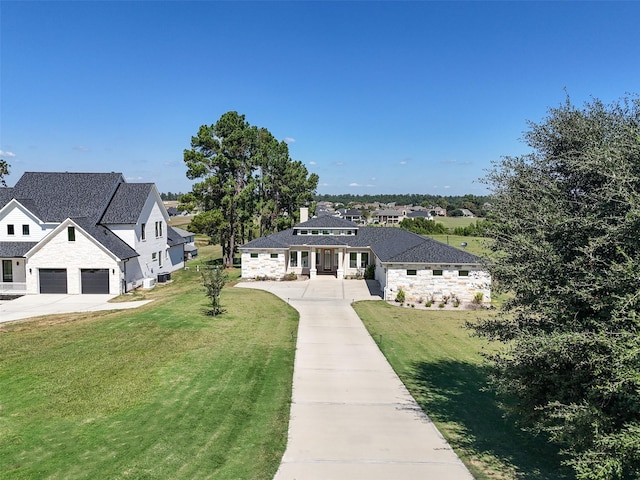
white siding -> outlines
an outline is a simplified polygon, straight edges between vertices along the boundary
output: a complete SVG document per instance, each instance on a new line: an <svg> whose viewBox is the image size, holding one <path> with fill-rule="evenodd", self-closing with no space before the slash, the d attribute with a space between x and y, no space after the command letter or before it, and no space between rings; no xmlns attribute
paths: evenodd
<svg viewBox="0 0 640 480"><path fill-rule="evenodd" d="M37 242L44 238L56 225L40 224L37 218L33 216L30 212L20 205L14 202L12 206L8 206L0 215L0 241L11 241ZM13 225L14 229L14 235L8 235L8 225ZM29 229L29 235L23 235L23 225L28 225Z"/></svg>
<svg viewBox="0 0 640 480"><path fill-rule="evenodd" d="M128 290L141 286L144 278L152 278L157 279L157 274L174 271L169 253L167 243L167 224L168 216L164 207L158 199L159 197L152 191L148 196L136 225L106 225L110 230L138 252L139 256L126 261L126 281ZM160 236L156 237L155 226L157 221L162 223L162 231ZM145 224L145 239L142 240L142 224ZM155 253L155 261L153 257Z"/></svg>

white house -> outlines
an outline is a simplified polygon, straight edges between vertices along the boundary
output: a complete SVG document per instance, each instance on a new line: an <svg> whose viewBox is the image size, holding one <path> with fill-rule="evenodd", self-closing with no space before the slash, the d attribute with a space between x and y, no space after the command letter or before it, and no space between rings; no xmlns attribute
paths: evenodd
<svg viewBox="0 0 640 480"><path fill-rule="evenodd" d="M149 286L159 279L166 279L168 274L183 266L184 259L183 246L186 242L167 225L169 217L154 183L127 183L121 173L84 173L26 172L12 188L0 188L0 294L25 294L58 293L81 294L100 293L119 294L143 285ZM172 255L172 250L179 250L180 255Z"/></svg>
<svg viewBox="0 0 640 480"><path fill-rule="evenodd" d="M287 230L253 240L240 247L242 266L242 279L266 278L280 279L288 274L308 275L312 281L318 275L332 275L339 279L347 277L361 277L367 268L373 270L385 300L394 300L400 288L404 291L407 302L416 302L420 299L440 301L447 296L455 296L462 302L470 302L480 292L485 303L491 302L491 278L486 266L481 259L466 252L396 227L365 227L346 220L328 216L321 216L302 222Z"/></svg>

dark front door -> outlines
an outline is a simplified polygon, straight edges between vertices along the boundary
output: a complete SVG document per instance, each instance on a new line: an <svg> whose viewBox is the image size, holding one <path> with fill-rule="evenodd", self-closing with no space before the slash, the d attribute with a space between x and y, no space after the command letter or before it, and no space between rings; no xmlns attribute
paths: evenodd
<svg viewBox="0 0 640 480"><path fill-rule="evenodd" d="M67 269L39 269L40 293L61 294L59 293L67 294Z"/></svg>
<svg viewBox="0 0 640 480"><path fill-rule="evenodd" d="M10 283L13 282L12 267L12 261L10 260L3 260L2 263L2 282L6 283Z"/></svg>

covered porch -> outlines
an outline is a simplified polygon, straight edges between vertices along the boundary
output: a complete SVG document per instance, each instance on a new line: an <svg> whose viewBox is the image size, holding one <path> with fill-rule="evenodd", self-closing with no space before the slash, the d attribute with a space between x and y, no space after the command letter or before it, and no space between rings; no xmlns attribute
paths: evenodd
<svg viewBox="0 0 640 480"><path fill-rule="evenodd" d="M2 258L0 261L0 295L23 295L27 293L26 278L26 267L24 258Z"/></svg>

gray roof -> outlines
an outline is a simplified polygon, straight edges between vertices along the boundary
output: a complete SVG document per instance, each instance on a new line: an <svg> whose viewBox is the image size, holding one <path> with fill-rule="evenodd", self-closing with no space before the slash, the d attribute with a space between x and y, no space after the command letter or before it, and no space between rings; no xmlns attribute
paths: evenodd
<svg viewBox="0 0 640 480"><path fill-rule="evenodd" d="M7 258L17 258L24 257L25 254L35 246L37 245L37 242L0 242L0 257Z"/></svg>
<svg viewBox="0 0 640 480"><path fill-rule="evenodd" d="M136 257L140 255L119 237L110 230L104 226L95 224L93 221L85 218L76 218L72 220L108 250L122 260Z"/></svg>
<svg viewBox="0 0 640 480"><path fill-rule="evenodd" d="M120 259L126 259L138 256L137 252L101 223L120 224L135 224L154 185L150 183L142 184L126 183L122 173L25 172L13 188L0 188L0 209L14 198L42 221L50 223L61 223L69 217L104 247ZM12 244L18 242L4 242L0 252L19 253L26 248L22 254L34 247L36 243L24 242L17 246Z"/></svg>
<svg viewBox="0 0 640 480"><path fill-rule="evenodd" d="M360 227L355 235L295 235L292 229L287 230L253 240L242 246L241 249L287 249L293 246L347 246L351 248L370 248L383 263L410 263L453 264L482 264L482 259L459 249L399 228L385 227ZM330 220L323 224L314 223L314 228L331 228L330 222L332 217L322 217L322 220Z"/></svg>
<svg viewBox="0 0 640 480"><path fill-rule="evenodd" d="M183 235L181 235L177 228L168 226L167 229L167 242L170 247L175 246L187 243Z"/></svg>
<svg viewBox="0 0 640 480"><path fill-rule="evenodd" d="M29 208L44 222L61 222L68 218L88 218L97 222L107 206L118 186L124 179L120 173L83 173L25 172L13 188L12 196L26 206L24 202L31 201ZM0 206L1 207L8 203L10 199Z"/></svg>
<svg viewBox="0 0 640 480"><path fill-rule="evenodd" d="M154 184L150 183L121 183L118 187L100 221L100 223L107 224L136 224L149 195L153 188Z"/></svg>
<svg viewBox="0 0 640 480"><path fill-rule="evenodd" d="M195 236L195 234L182 229L177 227L170 227L174 230L181 236L184 237L188 237Z"/></svg>

